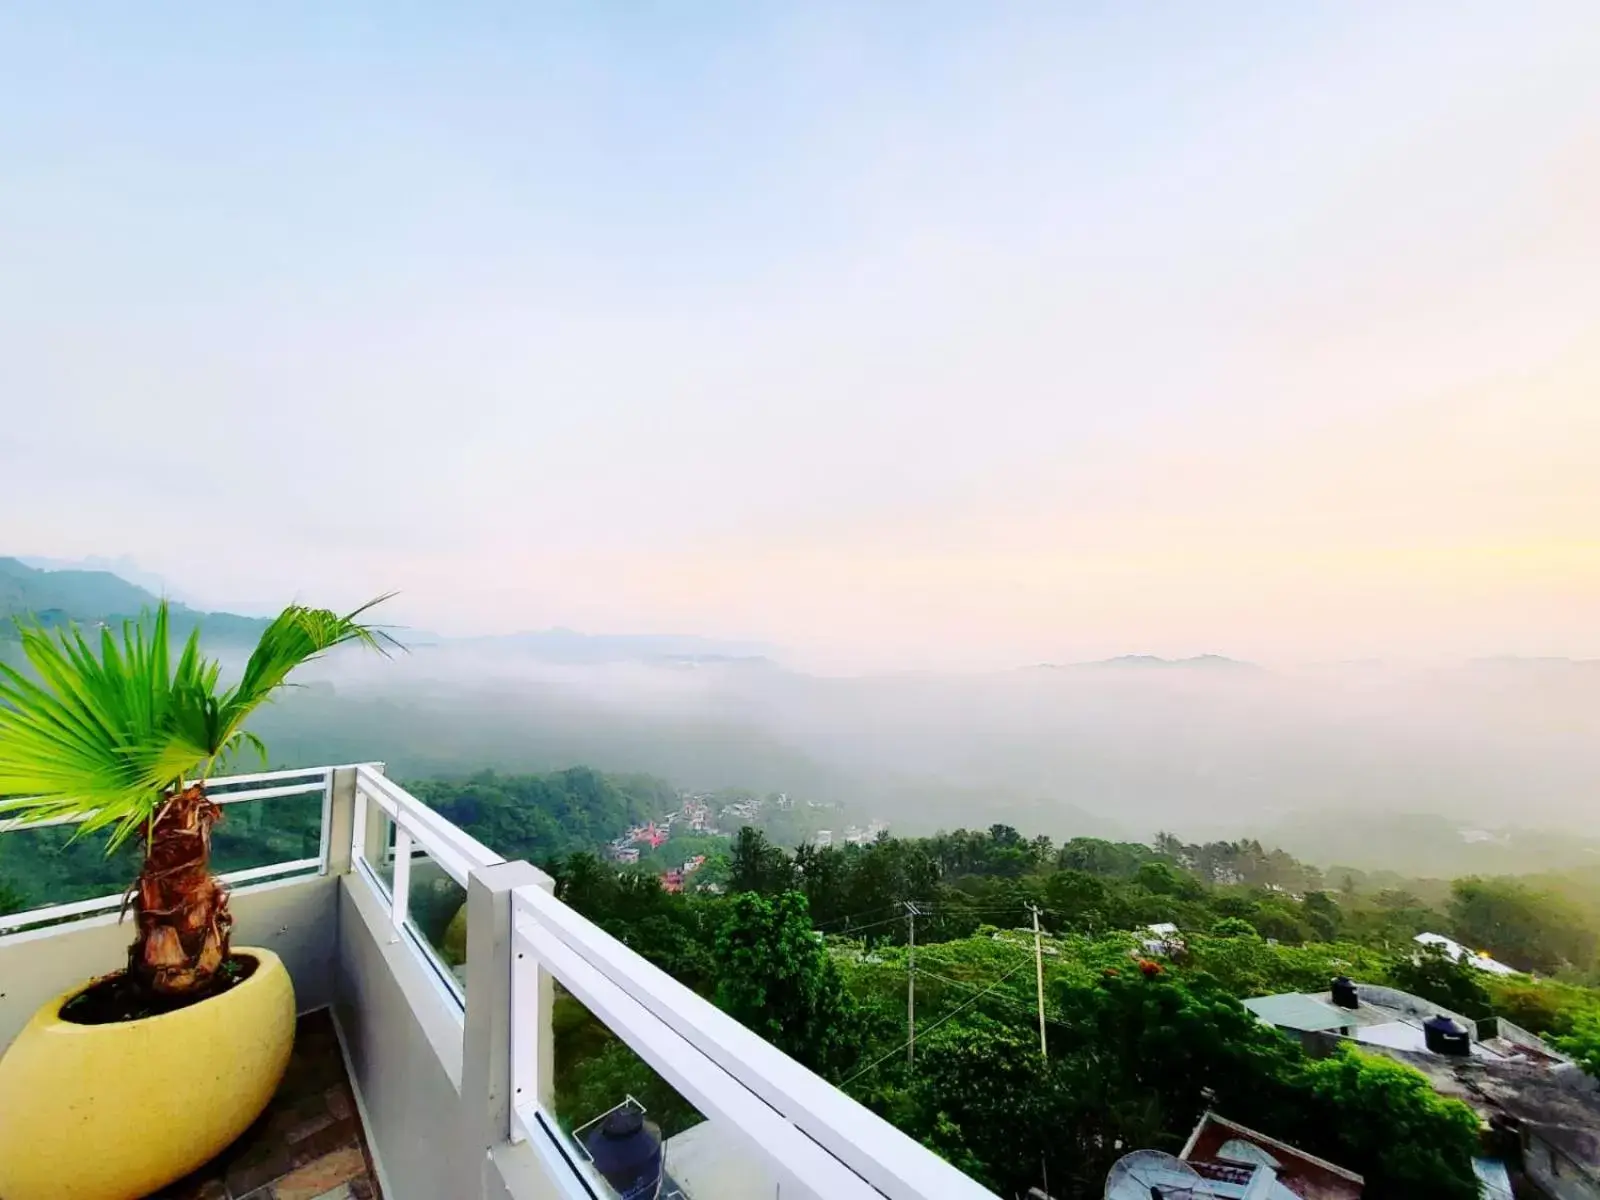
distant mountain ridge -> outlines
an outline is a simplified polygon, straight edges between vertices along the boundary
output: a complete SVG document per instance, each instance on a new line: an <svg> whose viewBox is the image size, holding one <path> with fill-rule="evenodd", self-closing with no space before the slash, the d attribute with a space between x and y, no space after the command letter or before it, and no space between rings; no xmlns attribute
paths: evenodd
<svg viewBox="0 0 1600 1200"><path fill-rule="evenodd" d="M768 661L769 647L757 643L722 640L690 635L623 634L587 634L562 627L547 630L468 638L445 638L433 633L400 633L401 640L416 649L445 644L468 647L481 644L502 651L521 652L548 664L595 665L632 661L649 661L688 667L702 663L755 663ZM15 638L11 617L32 616L47 626L116 624L156 608L161 596L108 570L32 565L18 557L0 557L0 638ZM205 637L221 640L252 640L268 623L266 619L224 612L206 612L168 601L173 626L185 634L197 624ZM32 559L37 563L56 563L64 560Z"/></svg>
<svg viewBox="0 0 1600 1200"><path fill-rule="evenodd" d="M14 618L31 617L47 626L116 624L154 609L160 602L160 596L109 571L70 569L49 570L32 567L17 558L0 557L0 639L15 639ZM177 603L168 604L173 628L185 635L197 626L207 639L219 641L253 640L268 624L267 620L228 613L202 612Z"/></svg>
<svg viewBox="0 0 1600 1200"><path fill-rule="evenodd" d="M1062 664L1048 663L1040 664L1043 669L1073 669L1104 668L1144 670L1175 669L1232 669L1261 670L1258 664L1221 655L1209 653L1186 658L1171 659L1145 654L1130 654L1099 660Z"/></svg>

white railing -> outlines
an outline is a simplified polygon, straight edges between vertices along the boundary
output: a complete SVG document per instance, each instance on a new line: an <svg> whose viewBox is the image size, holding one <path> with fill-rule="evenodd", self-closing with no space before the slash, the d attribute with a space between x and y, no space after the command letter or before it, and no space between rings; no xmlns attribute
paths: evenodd
<svg viewBox="0 0 1600 1200"><path fill-rule="evenodd" d="M405 923L404 907L411 860L415 851L424 851L464 889L473 870L505 862L501 857L383 775L379 766L365 763L356 768L356 794L352 859L369 867L367 839L369 805L378 807L394 824L394 923L397 929Z"/></svg>
<svg viewBox="0 0 1600 1200"><path fill-rule="evenodd" d="M497 893L510 910L509 938L479 925L475 951L507 965L478 973L479 1007L469 1011L467 992L408 917L414 859L421 854L464 890L477 874L505 860L386 777L379 763L222 777L207 782L214 799L225 805L284 796L321 795L322 825L319 856L235 872L221 877L233 883L351 868L351 885L371 892L379 907L361 900L371 932L430 966L436 987L425 981L401 987L458 1090L462 1089L468 1022L508 1030L509 1039L490 1055L510 1087L510 1116L492 1136L527 1145L540 1164L540 1177L563 1197L613 1196L553 1113L552 983L559 983L707 1120L706 1131L727 1142L739 1160L760 1164L771 1187L755 1186L740 1194L796 1200L995 1200L994 1195L656 967L537 885L505 886ZM0 932L118 909L121 894L0 917ZM668 1138L666 1169L672 1171L673 1139ZM0 824L0 833L34 825ZM512 1194L546 1194L542 1186Z"/></svg>
<svg viewBox="0 0 1600 1200"><path fill-rule="evenodd" d="M525 886L513 892L511 1066L513 1139L560 1151L572 1172L582 1171L578 1158L565 1150L558 1122L540 1094L540 1077L550 1073L538 1056L553 1049L540 1041L542 973L553 977L721 1132L737 1143L744 1159L764 1162L782 1198L926 1200L994 1200L994 1195L538 887Z"/></svg>
<svg viewBox="0 0 1600 1200"><path fill-rule="evenodd" d="M210 798L222 806L305 794L321 794L321 833L318 856L252 867L221 874L220 879L231 885L262 881L300 874L325 873L328 865L328 816L335 767L318 767L217 777L204 781ZM120 910L126 894L120 892L82 900L45 906L0 916L0 934L77 917L83 917ZM0 822L0 837L4 834L83 823L87 818L86 814L30 822L18 817Z"/></svg>
<svg viewBox="0 0 1600 1200"><path fill-rule="evenodd" d="M379 764L367 764L356 767L351 857L352 866L388 908L389 942L405 941L428 967L438 988L449 1001L457 1024L464 1019L466 996L461 980L409 919L413 866L418 855L430 859L465 891L472 872L506 861L382 774ZM370 839L382 827L372 819L380 813L392 823L392 843L387 830L383 831L384 845L373 845ZM374 865L374 857L392 869L390 880L383 879Z"/></svg>

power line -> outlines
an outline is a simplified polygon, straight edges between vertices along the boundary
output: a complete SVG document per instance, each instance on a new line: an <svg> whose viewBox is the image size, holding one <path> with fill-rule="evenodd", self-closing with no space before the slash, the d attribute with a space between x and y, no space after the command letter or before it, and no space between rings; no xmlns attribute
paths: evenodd
<svg viewBox="0 0 1600 1200"><path fill-rule="evenodd" d="M850 927L844 930L828 931L840 936L845 936L893 923L897 923L904 918L903 910L902 912L875 922ZM818 932L825 932L819 929Z"/></svg>
<svg viewBox="0 0 1600 1200"><path fill-rule="evenodd" d="M917 975L932 979L947 985L959 987L982 996L991 992L1016 971L1009 972L986 988L974 982L952 978L927 969L921 966L914 966L909 969ZM1031 1017L1034 1013L1034 1008L1018 1000L1003 995L993 997L994 1000ZM1054 1015L1047 1015L1046 1020L1048 1024L1070 1030L1075 1028L1066 1021Z"/></svg>
<svg viewBox="0 0 1600 1200"><path fill-rule="evenodd" d="M988 988L969 999L924 1029L924 1035L958 1015L1013 975L1030 964L1025 961L999 978ZM839 1087L844 1087L893 1056L908 1048L912 1044L909 1040L875 1060L843 1081Z"/></svg>
<svg viewBox="0 0 1600 1200"><path fill-rule="evenodd" d="M861 917L892 910L898 913L904 910L899 902L894 904L882 905L845 916L833 917L821 922L815 923L815 927L820 930L825 926L843 923L847 924Z"/></svg>

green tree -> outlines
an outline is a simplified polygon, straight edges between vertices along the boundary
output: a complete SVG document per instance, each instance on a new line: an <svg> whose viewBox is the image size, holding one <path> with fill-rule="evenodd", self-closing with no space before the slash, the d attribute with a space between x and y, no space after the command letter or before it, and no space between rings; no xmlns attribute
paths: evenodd
<svg viewBox="0 0 1600 1200"><path fill-rule="evenodd" d="M0 881L0 915L24 911L28 906L28 901L23 892L7 883Z"/></svg>
<svg viewBox="0 0 1600 1200"><path fill-rule="evenodd" d="M788 890L796 883L794 866L786 852L753 827L745 826L739 830L730 851L728 888L732 892L752 892L762 895L775 895Z"/></svg>
<svg viewBox="0 0 1600 1200"><path fill-rule="evenodd" d="M717 1005L787 1054L819 1073L835 1079L860 1053L859 1032L854 1023L853 1005L820 937L812 929L804 895L790 891L769 899L747 891L731 898L716 937L715 958L718 975L714 994Z"/></svg>
<svg viewBox="0 0 1600 1200"><path fill-rule="evenodd" d="M1258 936L1256 928L1248 921L1242 918L1229 916L1223 918L1212 925L1210 931L1211 936L1221 938L1235 938L1242 937L1253 938Z"/></svg>
<svg viewBox="0 0 1600 1200"><path fill-rule="evenodd" d="M636 871L619 872L589 852L580 852L550 863L558 897L679 981L703 993L709 992L716 976L712 946L722 901L709 896L668 893L654 874Z"/></svg>
<svg viewBox="0 0 1600 1200"><path fill-rule="evenodd" d="M1600 1013L1600 992L1553 980L1522 977L1491 977L1486 981L1496 1013L1539 1035L1567 1035L1573 1032L1579 1019L1587 1013Z"/></svg>
<svg viewBox="0 0 1600 1200"><path fill-rule="evenodd" d="M1599 936L1570 902L1551 894L1539 892L1514 879L1470 877L1453 881L1450 912L1457 938L1470 946L1487 948L1507 962L1522 969L1552 972L1566 963L1586 968L1594 963Z"/></svg>
<svg viewBox="0 0 1600 1200"><path fill-rule="evenodd" d="M1157 861L1146 861L1139 866L1136 873L1136 881L1149 891L1158 895L1190 899L1197 899L1205 894L1204 885L1196 878L1165 863Z"/></svg>
<svg viewBox="0 0 1600 1200"><path fill-rule="evenodd" d="M911 1132L965 1173L1003 1194L1014 1194L1039 1182L1038 1156L1056 1139L1047 1130L1051 1097L1046 1064L1025 1032L977 1014L961 1022L945 1025L922 1041L912 1094Z"/></svg>
<svg viewBox="0 0 1600 1200"><path fill-rule="evenodd" d="M1342 1045L1331 1057L1307 1063L1303 1073L1316 1106L1302 1135L1308 1145L1367 1177L1365 1196L1373 1200L1477 1200L1478 1187L1471 1160L1479 1151L1480 1120L1466 1104L1439 1096L1425 1076L1403 1064Z"/></svg>
<svg viewBox="0 0 1600 1200"><path fill-rule="evenodd" d="M1475 1020L1493 1015L1489 993L1482 981L1482 972L1468 963L1456 959L1440 945L1420 945L1412 955L1398 959L1388 971L1388 980L1395 987Z"/></svg>
<svg viewBox="0 0 1600 1200"><path fill-rule="evenodd" d="M1592 1011L1579 1014L1573 1022L1573 1032L1564 1036L1557 1036L1553 1040L1558 1049L1572 1056L1586 1072L1592 1076L1600 1077L1600 1011Z"/></svg>
<svg viewBox="0 0 1600 1200"><path fill-rule="evenodd" d="M220 663L201 655L197 629L174 658L169 641L169 607L163 601L150 621L124 622L120 640L103 628L97 650L74 626L54 631L19 622L21 645L38 682L0 663L0 794L19 798L0 801L0 814L16 814L24 821L80 816L82 832L109 829L111 849L140 834L145 858L131 893L137 935L129 956L129 977L146 995L171 1005L208 996L230 955L227 892L210 872L211 832L222 811L208 795L205 780L242 748L266 749L244 723L285 685L292 670L340 644L355 643L382 650L387 636L358 620L372 604L345 615L293 605L264 627L236 685L222 687Z"/></svg>
<svg viewBox="0 0 1600 1200"><path fill-rule="evenodd" d="M1123 904L1119 895L1102 879L1085 871L1069 869L1054 872L1045 883L1045 902L1050 910L1052 927L1064 927L1093 931L1123 926L1126 922Z"/></svg>
<svg viewBox="0 0 1600 1200"><path fill-rule="evenodd" d="M1137 871L1140 864L1151 857L1150 847L1127 843L1116 843L1097 838L1077 837L1064 844L1057 853L1057 864L1059 868L1084 871L1090 874L1108 877L1129 878Z"/></svg>
<svg viewBox="0 0 1600 1200"><path fill-rule="evenodd" d="M1342 912L1337 902L1324 891L1311 891L1306 894L1303 903L1304 918L1322 941L1333 941L1339 937L1342 921Z"/></svg>

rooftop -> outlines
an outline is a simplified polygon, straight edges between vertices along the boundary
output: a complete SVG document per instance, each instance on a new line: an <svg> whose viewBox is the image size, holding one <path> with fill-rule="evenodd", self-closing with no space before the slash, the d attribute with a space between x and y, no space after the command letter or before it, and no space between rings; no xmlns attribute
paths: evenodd
<svg viewBox="0 0 1600 1200"><path fill-rule="evenodd" d="M1559 1161L1561 1173L1586 1180L1592 1189L1600 1190L1600 1083L1570 1064L1549 1065L1524 1061L1481 1059L1465 1060L1384 1048L1380 1051L1421 1071L1441 1094L1464 1101L1488 1123L1521 1134L1525 1158L1531 1158L1527 1148L1536 1141L1546 1157Z"/></svg>
<svg viewBox="0 0 1600 1200"><path fill-rule="evenodd" d="M270 948L289 970L301 1019L295 1062L267 1113L207 1169L160 1194L166 1200L330 1200L380 1194L390 1200L592 1200L615 1195L574 1133L605 1110L628 1100L604 1075L583 1073L598 1044L650 1088L666 1163L682 1200L804 1200L995 1200L992 1193L669 977L554 897L552 881L526 862L507 862L386 778L379 763L214 778L209 793L229 811L229 855L215 854L231 893L234 945ZM130 932L118 923L122 881L99 880L45 907L0 917L0 1046L8 1046L38 1007L122 962ZM64 840L65 829L0 825L0 837L33 839L43 852ZM287 805L309 816L310 843L275 818Z"/></svg>
<svg viewBox="0 0 1600 1200"><path fill-rule="evenodd" d="M1475 967L1488 973L1503 976L1515 975L1520 973L1517 969L1494 959L1482 951L1475 952L1455 940L1440 934L1425 932L1416 936L1414 940L1419 944L1437 946L1445 950L1454 960L1467 962Z"/></svg>
<svg viewBox="0 0 1600 1200"><path fill-rule="evenodd" d="M1363 1176L1208 1111L1202 1116L1180 1155L1211 1183L1239 1189L1224 1192L1220 1187L1213 1187L1217 1195L1238 1195L1263 1200L1359 1200L1364 1184ZM1263 1180L1250 1189L1258 1174L1271 1173L1271 1187Z"/></svg>
<svg viewBox="0 0 1600 1200"><path fill-rule="evenodd" d="M1334 1004L1331 993L1285 993L1245 999L1242 1004L1265 1022L1281 1029L1310 1034L1335 1034L1374 1047L1430 1055L1422 1025L1435 1015L1450 1017L1467 1030L1471 1040L1470 1051L1472 1058L1493 1061L1527 1061L1551 1066L1571 1060L1539 1038L1507 1022L1482 1023L1405 992L1377 985L1357 984L1358 1004L1354 1009Z"/></svg>

